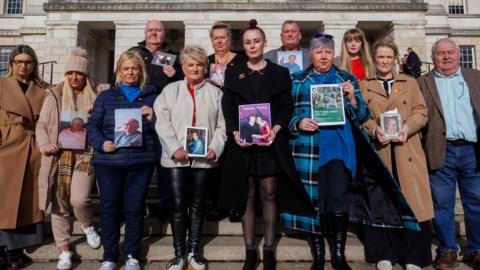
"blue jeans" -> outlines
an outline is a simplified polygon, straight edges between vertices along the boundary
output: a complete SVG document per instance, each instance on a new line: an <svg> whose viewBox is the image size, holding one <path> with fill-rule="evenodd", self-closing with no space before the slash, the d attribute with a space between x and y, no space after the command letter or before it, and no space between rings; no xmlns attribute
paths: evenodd
<svg viewBox="0 0 480 270"><path fill-rule="evenodd" d="M437 237L439 244L437 252L442 253L448 251L458 251L455 234L455 215L454 211L456 199L455 200L456 187L457 181L459 188L464 212L468 244L467 249L468 252L480 251L480 163L475 154L475 145L472 144L460 146L455 146L447 141L444 166L438 170L430 172L430 182L432 193L435 213L434 222Z"/></svg>
<svg viewBox="0 0 480 270"><path fill-rule="evenodd" d="M119 166L106 166L96 165L95 169L100 191L101 217L101 238L104 250L103 261L117 262L119 254L119 247L121 212L123 208L125 221L124 260L126 261L128 255L132 255L135 259L137 257L143 232L144 216L144 205L147 189L153 172L154 164L148 164L144 165L128 166L123 167Z"/></svg>

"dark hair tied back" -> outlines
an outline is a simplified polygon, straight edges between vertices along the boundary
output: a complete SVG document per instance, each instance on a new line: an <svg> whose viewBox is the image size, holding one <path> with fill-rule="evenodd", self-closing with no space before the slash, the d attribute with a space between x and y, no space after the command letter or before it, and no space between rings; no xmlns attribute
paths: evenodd
<svg viewBox="0 0 480 270"><path fill-rule="evenodd" d="M257 27L258 21L257 23L256 19L251 19L249 22L248 30L249 29L256 29Z"/></svg>

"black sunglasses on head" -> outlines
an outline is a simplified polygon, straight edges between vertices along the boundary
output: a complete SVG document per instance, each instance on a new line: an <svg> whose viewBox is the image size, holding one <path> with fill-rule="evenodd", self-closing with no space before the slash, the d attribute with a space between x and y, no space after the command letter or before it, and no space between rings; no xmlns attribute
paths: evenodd
<svg viewBox="0 0 480 270"><path fill-rule="evenodd" d="M331 34L319 33L314 33L312 37L313 39L318 38L324 38L332 40L334 39L334 36L330 35Z"/></svg>

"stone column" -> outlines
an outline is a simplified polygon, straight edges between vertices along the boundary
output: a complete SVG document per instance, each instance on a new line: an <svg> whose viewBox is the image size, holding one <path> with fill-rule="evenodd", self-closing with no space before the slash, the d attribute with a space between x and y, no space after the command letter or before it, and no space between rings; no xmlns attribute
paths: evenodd
<svg viewBox="0 0 480 270"><path fill-rule="evenodd" d="M397 46L401 55L406 53L408 47L412 47L422 61L426 61L430 59L428 51L430 50L426 48L426 36L425 29L427 22L426 20L408 20L403 21L393 21L393 31L391 34L394 39Z"/></svg>
<svg viewBox="0 0 480 270"><path fill-rule="evenodd" d="M45 42L47 46L45 46L45 55L47 55L50 61L57 61L57 63L54 67L53 74L53 78L52 82L55 83L63 80L63 73L66 61L70 51L76 47L78 42L78 21L47 21L45 22L47 30ZM49 78L50 74L47 68L45 71L44 77Z"/></svg>
<svg viewBox="0 0 480 270"><path fill-rule="evenodd" d="M115 64L122 52L123 52L134 46L137 46L137 43L144 40L144 31L147 20L141 21L114 21L115 27L115 54L114 52Z"/></svg>
<svg viewBox="0 0 480 270"><path fill-rule="evenodd" d="M185 40L184 44L187 45L193 45L193 44L202 46L206 50L208 56L214 52L212 47L210 38L209 34L209 30L213 24L215 20L190 20L183 22L185 26Z"/></svg>
<svg viewBox="0 0 480 270"><path fill-rule="evenodd" d="M358 22L356 21L351 21L345 20L341 21L335 20L336 21L331 21L325 20L327 21L323 21L324 27L324 33L329 34L334 36L335 46L335 52L336 56L339 56L341 51L341 45L344 33L348 30L352 28L355 28Z"/></svg>
<svg viewBox="0 0 480 270"><path fill-rule="evenodd" d="M267 46L264 50L264 52L267 52L271 50L276 49L281 46L282 46L282 44L280 36L281 32L281 28L283 21L279 20L261 20L259 21L258 22L258 26L262 28L264 31L266 36L267 42Z"/></svg>

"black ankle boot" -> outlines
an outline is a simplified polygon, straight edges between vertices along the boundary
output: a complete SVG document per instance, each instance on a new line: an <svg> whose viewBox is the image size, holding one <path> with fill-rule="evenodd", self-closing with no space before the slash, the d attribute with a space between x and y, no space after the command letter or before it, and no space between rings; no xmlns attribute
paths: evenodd
<svg viewBox="0 0 480 270"><path fill-rule="evenodd" d="M310 270L324 270L325 256L325 249L324 236L320 234L311 234L310 233L309 238L313 260Z"/></svg>
<svg viewBox="0 0 480 270"><path fill-rule="evenodd" d="M242 270L255 270L257 265L258 256L257 251L255 246L251 247L247 247L246 252L246 254L244 264Z"/></svg>
<svg viewBox="0 0 480 270"><path fill-rule="evenodd" d="M263 269L266 270L275 270L276 268L276 263L274 250L272 246L266 247L266 245L263 249Z"/></svg>
<svg viewBox="0 0 480 270"><path fill-rule="evenodd" d="M332 235L332 244L331 259L332 267L337 270L351 270L351 269L346 260L345 253L346 238L347 234L348 224L348 213L329 213L328 216L330 228L330 231Z"/></svg>

